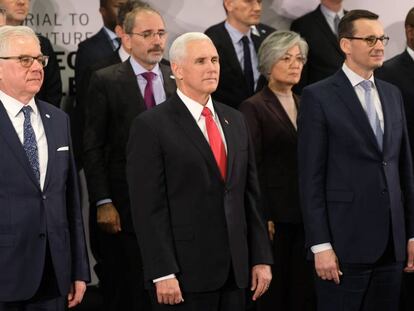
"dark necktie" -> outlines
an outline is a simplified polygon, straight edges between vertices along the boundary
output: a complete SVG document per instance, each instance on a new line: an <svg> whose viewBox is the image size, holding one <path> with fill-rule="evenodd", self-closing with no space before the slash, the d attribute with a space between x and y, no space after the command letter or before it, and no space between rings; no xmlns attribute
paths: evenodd
<svg viewBox="0 0 414 311"><path fill-rule="evenodd" d="M112 39L111 42L114 52L115 51L118 49L121 43L121 39L119 37L115 37L117 38Z"/></svg>
<svg viewBox="0 0 414 311"><path fill-rule="evenodd" d="M248 88L249 94L252 95L254 94L254 78L252 64L251 58L250 47L249 46L250 42L247 36L243 36L241 40L243 44L244 62L244 73L246 81Z"/></svg>
<svg viewBox="0 0 414 311"><path fill-rule="evenodd" d="M338 35L338 28L340 20L339 16L337 15L336 16L335 14L334 23L335 34Z"/></svg>
<svg viewBox="0 0 414 311"><path fill-rule="evenodd" d="M24 115L24 122L23 126L24 132L24 136L23 147L25 151L32 169L37 181L38 181L40 185L40 174L39 165L38 150L35 133L31 124L31 118L30 118L32 110L31 106L25 106L21 109Z"/></svg>
<svg viewBox="0 0 414 311"><path fill-rule="evenodd" d="M382 150L383 140L383 132L381 128L380 123L377 112L376 111L372 96L372 82L369 80L363 80L360 84L364 90L365 92L365 96L366 112L369 122L374 133L378 144L380 148L380 150Z"/></svg>
<svg viewBox="0 0 414 311"><path fill-rule="evenodd" d="M226 178L227 162L226 152L224 144L219 130L217 125L214 120L211 112L209 108L204 107L202 113L205 118L205 123L208 137L210 146L218 166L223 180L227 179Z"/></svg>
<svg viewBox="0 0 414 311"><path fill-rule="evenodd" d="M149 109L155 106L156 104L153 91L153 78L154 78L156 74L152 72L148 71L141 74L144 77L147 82L144 92L144 101L147 108L148 109Z"/></svg>

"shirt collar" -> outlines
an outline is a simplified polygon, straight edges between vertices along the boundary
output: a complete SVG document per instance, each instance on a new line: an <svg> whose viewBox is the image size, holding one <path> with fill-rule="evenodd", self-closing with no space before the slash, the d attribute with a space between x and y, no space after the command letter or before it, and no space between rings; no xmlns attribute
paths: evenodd
<svg viewBox="0 0 414 311"><path fill-rule="evenodd" d="M203 108L205 107L209 108L211 112L214 119L216 118L216 116L213 103L210 95L207 104L204 106L201 104L195 101L187 96L177 88L177 94L190 112L193 117L196 121L199 121Z"/></svg>
<svg viewBox="0 0 414 311"><path fill-rule="evenodd" d="M363 81L366 80L366 79L362 77L353 71L344 63L342 67L342 69L345 74L351 83L353 87L357 86L358 85ZM375 85L374 74L372 74L370 78L368 80L371 81L373 86L375 87Z"/></svg>
<svg viewBox="0 0 414 311"><path fill-rule="evenodd" d="M103 28L111 40L113 40L117 38L117 35L114 33L116 32L114 32L105 26L103 26Z"/></svg>
<svg viewBox="0 0 414 311"><path fill-rule="evenodd" d="M126 61L130 56L128 52L124 49L123 45L121 44L119 49L118 50L118 54L122 62Z"/></svg>
<svg viewBox="0 0 414 311"><path fill-rule="evenodd" d="M339 12L335 12L329 9L325 6L321 4L321 10L324 16L332 19L333 20L337 14L339 18L342 18L344 15L344 10L342 7Z"/></svg>
<svg viewBox="0 0 414 311"><path fill-rule="evenodd" d="M17 117L24 105L24 104L0 90L0 99L4 106L7 112L10 116ZM37 115L38 113L38 109L34 99L33 97L28 103L27 105L29 105L32 109L34 114Z"/></svg>
<svg viewBox="0 0 414 311"><path fill-rule="evenodd" d="M233 43L233 45L238 44L242 38L242 37L247 36L251 42L251 38L252 28L250 28L249 32L246 34L243 33L238 30L232 26L231 26L226 20L224 25L229 34L231 39ZM257 32L257 28L255 26L255 28Z"/></svg>
<svg viewBox="0 0 414 311"><path fill-rule="evenodd" d="M129 59L130 62L134 72L136 76L138 76L142 74L143 73L148 72L149 71L142 66L131 56ZM159 76L160 74L161 76L160 70L158 62L153 68L152 70L149 70Z"/></svg>
<svg viewBox="0 0 414 311"><path fill-rule="evenodd" d="M410 55L414 62L414 50L407 46L407 51L409 55Z"/></svg>

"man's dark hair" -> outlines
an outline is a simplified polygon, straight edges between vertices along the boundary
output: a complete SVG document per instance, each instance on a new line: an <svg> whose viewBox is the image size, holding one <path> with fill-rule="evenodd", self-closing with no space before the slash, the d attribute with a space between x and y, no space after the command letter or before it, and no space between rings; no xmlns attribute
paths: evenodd
<svg viewBox="0 0 414 311"><path fill-rule="evenodd" d="M102 8L103 7L107 7L108 3L110 0L100 0L100 7Z"/></svg>
<svg viewBox="0 0 414 311"><path fill-rule="evenodd" d="M120 5L118 12L117 19L117 25L122 26L123 26L125 19L127 14L133 10L138 7L148 7L149 9L150 5L148 3L138 0L128 0L128 1Z"/></svg>
<svg viewBox="0 0 414 311"><path fill-rule="evenodd" d="M352 10L347 13L344 16L341 20L338 27L338 35L339 39L340 39L353 36L355 32L354 25L354 21L361 19L376 20L378 20L378 15L374 13L367 10Z"/></svg>
<svg viewBox="0 0 414 311"><path fill-rule="evenodd" d="M407 25L414 27L414 6L408 13L405 20L405 26L409 26Z"/></svg>

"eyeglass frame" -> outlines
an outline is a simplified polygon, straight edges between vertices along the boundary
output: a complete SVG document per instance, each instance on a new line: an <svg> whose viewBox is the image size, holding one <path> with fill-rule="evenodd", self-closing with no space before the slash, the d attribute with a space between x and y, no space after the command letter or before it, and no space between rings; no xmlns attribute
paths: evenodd
<svg viewBox="0 0 414 311"><path fill-rule="evenodd" d="M22 55L18 56L14 56L4 57L0 57L0 59L7 60L15 59L19 61L23 68L30 68L33 64L35 60L39 62L38 63L42 65L43 68L47 66L49 58L49 56L43 55L39 55L36 57L35 57L28 55ZM30 64L26 65L23 64L23 59L30 59Z"/></svg>
<svg viewBox="0 0 414 311"><path fill-rule="evenodd" d="M128 33L128 35L137 35L141 37L145 40L153 39L157 34L161 40L162 39L169 33L165 30L160 30L155 32L153 31L145 31L140 33L132 32Z"/></svg>
<svg viewBox="0 0 414 311"><path fill-rule="evenodd" d="M345 36L347 37L343 37L350 40L361 40L366 42L369 47L374 47L377 43L379 40L385 46L387 45L390 39L390 37L384 35L380 37L373 36L361 37ZM375 37L375 40L370 43L370 41L374 39Z"/></svg>

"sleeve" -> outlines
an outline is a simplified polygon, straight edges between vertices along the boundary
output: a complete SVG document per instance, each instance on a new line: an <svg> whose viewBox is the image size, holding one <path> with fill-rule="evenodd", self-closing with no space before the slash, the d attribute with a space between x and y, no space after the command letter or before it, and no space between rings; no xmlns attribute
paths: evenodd
<svg viewBox="0 0 414 311"><path fill-rule="evenodd" d="M129 188L131 206L132 218L140 247L143 261L144 273L144 277L146 281L151 281L170 274L177 274L179 270L176 256L170 219L163 154L157 134L150 126L150 122L146 122L139 117L134 120L131 128L129 140L127 146L127 177Z"/></svg>

